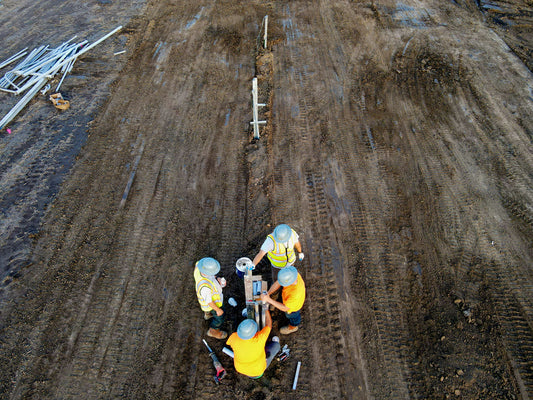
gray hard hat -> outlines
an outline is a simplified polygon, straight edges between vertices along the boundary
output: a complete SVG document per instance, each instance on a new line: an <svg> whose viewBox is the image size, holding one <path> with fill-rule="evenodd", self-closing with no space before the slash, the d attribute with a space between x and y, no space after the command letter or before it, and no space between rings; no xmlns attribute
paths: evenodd
<svg viewBox="0 0 533 400"><path fill-rule="evenodd" d="M246 340L250 339L256 335L258 328L258 326L255 320L250 319L246 319L240 323L237 329L237 333L240 338L244 340Z"/></svg>
<svg viewBox="0 0 533 400"><path fill-rule="evenodd" d="M212 276L217 274L220 270L220 263L216 260L213 258L209 257L205 257L198 261L197 266L202 274Z"/></svg>
<svg viewBox="0 0 533 400"><path fill-rule="evenodd" d="M274 239L278 242L288 242L292 234L292 229L286 224L279 224L274 230L273 235Z"/></svg>
<svg viewBox="0 0 533 400"><path fill-rule="evenodd" d="M296 282L298 273L296 268L293 266L283 267L279 272L277 278L280 285L284 287L287 286L294 284Z"/></svg>

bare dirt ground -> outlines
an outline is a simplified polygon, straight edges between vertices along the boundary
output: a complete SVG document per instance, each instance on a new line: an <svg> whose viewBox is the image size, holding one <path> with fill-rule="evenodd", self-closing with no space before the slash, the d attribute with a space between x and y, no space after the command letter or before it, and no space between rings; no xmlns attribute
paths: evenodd
<svg viewBox="0 0 533 400"><path fill-rule="evenodd" d="M533 399L533 97L531 4L526 2L348 1L194 1L58 1L0 0L1 60L28 46L57 45L74 36L95 40L120 24L123 30L81 58L61 88L72 108L59 114L44 97L37 97L10 126L13 133L0 132L0 257L2 280L0 295L0 398L21 399L136 398L215 399ZM258 382L237 374L219 342L207 337L229 374L218 387L213 380L214 369L202 342L207 328L194 293L193 263L203 256L217 257L228 282L226 297L233 296L240 302L236 309L227 306L227 330L235 330L243 304L243 288L233 266L240 256L253 257L273 226L284 221L299 232L306 257L298 266L308 286L302 328L280 341L292 349L289 361L273 364ZM251 79L259 77L261 117L268 121L257 141L251 135ZM257 39L264 15L269 15L269 49L261 50ZM119 205L136 159L140 160L125 207ZM0 103L2 115L17 101L6 94ZM303 362L296 392L291 388L297 361ZM285 321L275 312L274 335ZM268 264L261 263L260 272L269 273Z"/></svg>

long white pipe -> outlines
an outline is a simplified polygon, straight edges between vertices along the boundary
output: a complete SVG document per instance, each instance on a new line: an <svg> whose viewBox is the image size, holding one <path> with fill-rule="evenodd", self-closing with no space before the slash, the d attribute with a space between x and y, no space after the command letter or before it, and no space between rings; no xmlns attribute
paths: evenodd
<svg viewBox="0 0 533 400"><path fill-rule="evenodd" d="M301 361L299 361L297 365L297 367L293 384L292 389L293 390L297 389L296 388L299 374L301 365Z"/></svg>
<svg viewBox="0 0 533 400"><path fill-rule="evenodd" d="M3 129L24 107L33 97L45 84L48 80L45 78L43 78L37 82L16 105L12 109L0 122L0 129ZM76 58L80 55L88 51L98 44L112 35L122 28L122 26L120 26L115 29L97 41L87 47L75 55L68 58L64 60L59 64L54 67L53 71L49 71L52 75L60 69L64 65L65 65Z"/></svg>
<svg viewBox="0 0 533 400"><path fill-rule="evenodd" d="M122 28L122 26L119 26L109 33L97 41L86 47L76 54L72 56L67 58L57 65L56 68L58 69L64 65L69 63L71 60L76 58L88 51L104 40L111 36Z"/></svg>
<svg viewBox="0 0 533 400"><path fill-rule="evenodd" d="M267 46L267 39L268 21L268 16L267 14L264 18L265 25L264 38L264 47L266 50Z"/></svg>
<svg viewBox="0 0 533 400"><path fill-rule="evenodd" d="M44 85L47 81L47 78L43 78L37 82L26 94L12 109L0 122L0 129L2 129L16 116L33 97Z"/></svg>
<svg viewBox="0 0 533 400"><path fill-rule="evenodd" d="M22 57L27 54L26 49L28 48L25 48L25 49L12 56L6 60L1 63L0 64L0 69L8 65L14 61Z"/></svg>

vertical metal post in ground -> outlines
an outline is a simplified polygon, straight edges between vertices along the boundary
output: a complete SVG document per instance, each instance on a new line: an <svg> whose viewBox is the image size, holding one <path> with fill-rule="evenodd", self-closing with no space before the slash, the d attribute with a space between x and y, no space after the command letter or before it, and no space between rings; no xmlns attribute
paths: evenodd
<svg viewBox="0 0 533 400"><path fill-rule="evenodd" d="M268 16L267 14L264 18L264 28L265 26L264 33L264 47L266 50L267 46L267 34L268 20Z"/></svg>
<svg viewBox="0 0 533 400"><path fill-rule="evenodd" d="M263 120L261 121L258 120L258 106L264 106L267 104L258 103L258 92L257 79L258 78L254 77L252 83L252 88L253 110L253 121L249 123L254 126L254 139L259 139L259 124L266 124L266 121Z"/></svg>
<svg viewBox="0 0 533 400"><path fill-rule="evenodd" d="M252 319L256 319L254 314L255 310L254 304L253 287L253 282L252 273L251 269L247 269L246 274L244 277L245 297L246 302L247 318Z"/></svg>
<svg viewBox="0 0 533 400"><path fill-rule="evenodd" d="M268 306L269 308L269 304L265 302L261 302L261 327L265 327L266 325L266 312ZM262 281L261 284L261 292L263 293L267 292L267 283L266 281Z"/></svg>

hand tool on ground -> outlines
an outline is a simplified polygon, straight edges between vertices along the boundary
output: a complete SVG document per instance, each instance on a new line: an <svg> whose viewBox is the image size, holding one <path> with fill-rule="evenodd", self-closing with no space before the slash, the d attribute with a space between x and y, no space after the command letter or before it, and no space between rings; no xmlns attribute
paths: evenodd
<svg viewBox="0 0 533 400"><path fill-rule="evenodd" d="M282 349L280 353L277 356L277 360L280 362L287 360L290 356L290 349L289 349L287 344L285 344Z"/></svg>
<svg viewBox="0 0 533 400"><path fill-rule="evenodd" d="M223 379L226 374L226 372L216 355L209 346L205 340L204 338L203 341L209 352L209 354L213 361L213 364L216 370L216 374L214 377L215 382L218 384Z"/></svg>

